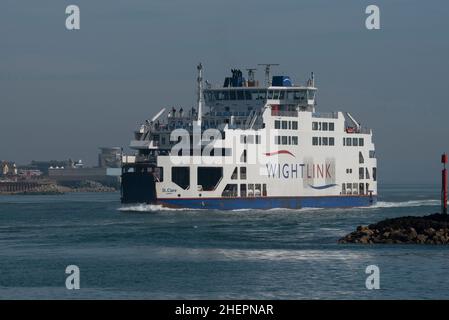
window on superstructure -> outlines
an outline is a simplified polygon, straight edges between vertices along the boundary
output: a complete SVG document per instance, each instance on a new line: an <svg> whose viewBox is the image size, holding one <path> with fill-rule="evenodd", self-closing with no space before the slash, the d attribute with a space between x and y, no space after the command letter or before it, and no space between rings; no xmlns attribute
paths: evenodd
<svg viewBox="0 0 449 320"><path fill-rule="evenodd" d="M296 121L292 121L292 128L293 130L297 130L298 128L298 122Z"/></svg>
<svg viewBox="0 0 449 320"><path fill-rule="evenodd" d="M240 100L244 100L244 94L243 90L238 90L237 93L237 99Z"/></svg>
<svg viewBox="0 0 449 320"><path fill-rule="evenodd" d="M312 145L316 145L314 146L318 145L318 137L313 137L312 140Z"/></svg>
<svg viewBox="0 0 449 320"><path fill-rule="evenodd" d="M318 129L318 122L312 122L312 129L313 131L317 131Z"/></svg>
<svg viewBox="0 0 449 320"><path fill-rule="evenodd" d="M323 122L322 125L322 130L324 131L328 131L328 123L327 122Z"/></svg>
<svg viewBox="0 0 449 320"><path fill-rule="evenodd" d="M346 194L346 185L344 182L342 185L342 189L341 194Z"/></svg>
<svg viewBox="0 0 449 320"><path fill-rule="evenodd" d="M335 141L334 137L329 137L329 144L330 146L334 146L335 145Z"/></svg>
<svg viewBox="0 0 449 320"><path fill-rule="evenodd" d="M185 190L189 188L190 184L190 168L188 167L172 167L172 182L176 184Z"/></svg>
<svg viewBox="0 0 449 320"><path fill-rule="evenodd" d="M259 91L250 91L252 98L252 100L259 100L261 99L259 95Z"/></svg>
<svg viewBox="0 0 449 320"><path fill-rule="evenodd" d="M260 197L262 192L261 191L261 184L255 184L255 188L254 195L256 197Z"/></svg>
<svg viewBox="0 0 449 320"><path fill-rule="evenodd" d="M263 184L262 187L262 196L265 196L263 197L267 196L267 188L266 184Z"/></svg>
<svg viewBox="0 0 449 320"><path fill-rule="evenodd" d="M224 96L224 100L229 100L229 90L228 92L227 90L223 92Z"/></svg>
<svg viewBox="0 0 449 320"><path fill-rule="evenodd" d="M362 152L359 152L359 163L362 164L364 163L364 158Z"/></svg>
<svg viewBox="0 0 449 320"><path fill-rule="evenodd" d="M358 193L358 185L357 183L353 183L352 190L353 188L352 192L353 190L352 194L354 195L357 195Z"/></svg>
<svg viewBox="0 0 449 320"><path fill-rule="evenodd" d="M359 169L359 179L364 179L364 169L365 168L361 167Z"/></svg>
<svg viewBox="0 0 449 320"><path fill-rule="evenodd" d="M329 124L329 131L334 131L335 127L334 128L334 124L335 123L331 122Z"/></svg>
<svg viewBox="0 0 449 320"><path fill-rule="evenodd" d="M246 185L247 184L240 184L240 195L241 197L245 197L247 196Z"/></svg>
<svg viewBox="0 0 449 320"><path fill-rule="evenodd" d="M256 145L257 144L261 144L261 136L260 135L256 135L255 138Z"/></svg>
<svg viewBox="0 0 449 320"><path fill-rule="evenodd" d="M230 100L236 100L236 91L232 90L230 92Z"/></svg>
<svg viewBox="0 0 449 320"><path fill-rule="evenodd" d="M313 90L307 90L307 95L309 100L313 100L315 96L315 91Z"/></svg>
<svg viewBox="0 0 449 320"><path fill-rule="evenodd" d="M248 135L247 138L247 143L250 144L254 144L254 136L252 135Z"/></svg>
<svg viewBox="0 0 449 320"><path fill-rule="evenodd" d="M375 158L375 151L374 150L370 150L369 153L369 158Z"/></svg>
<svg viewBox="0 0 449 320"><path fill-rule="evenodd" d="M286 141L288 141L287 138L288 140L287 136L282 136L282 143L283 145L287 145L288 142Z"/></svg>
<svg viewBox="0 0 449 320"><path fill-rule="evenodd" d="M350 138L346 138L346 145L348 146L352 146L352 139Z"/></svg>
<svg viewBox="0 0 449 320"><path fill-rule="evenodd" d="M365 194L364 187L364 183L360 183L359 186L359 194L363 195Z"/></svg>
<svg viewBox="0 0 449 320"><path fill-rule="evenodd" d="M273 97L273 91L272 90L268 90L267 100L268 99L272 99Z"/></svg>
<svg viewBox="0 0 449 320"><path fill-rule="evenodd" d="M225 188L222 193L222 196L225 197L237 197L238 193L238 189L237 184L227 184Z"/></svg>
<svg viewBox="0 0 449 320"><path fill-rule="evenodd" d="M254 197L254 184L248 184L248 197Z"/></svg>
<svg viewBox="0 0 449 320"><path fill-rule="evenodd" d="M359 138L359 146L364 146L364 139L363 138Z"/></svg>
<svg viewBox="0 0 449 320"><path fill-rule="evenodd" d="M279 120L275 120L274 125L275 123L275 129L280 129L281 125L281 122Z"/></svg>
<svg viewBox="0 0 449 320"><path fill-rule="evenodd" d="M247 90L245 92L245 99L248 100L252 100L252 95L251 91Z"/></svg>
<svg viewBox="0 0 449 320"><path fill-rule="evenodd" d="M358 138L353 138L353 146L358 146Z"/></svg>
<svg viewBox="0 0 449 320"><path fill-rule="evenodd" d="M327 137L323 137L322 140L322 145L327 146L328 144L328 138Z"/></svg>
<svg viewBox="0 0 449 320"><path fill-rule="evenodd" d="M294 145L298 145L298 137L297 136L293 136L292 139L292 144Z"/></svg>
<svg viewBox="0 0 449 320"><path fill-rule="evenodd" d="M289 136L288 139L288 145L291 145L292 143L292 139L291 138L293 137Z"/></svg>
<svg viewBox="0 0 449 320"><path fill-rule="evenodd" d="M288 122L286 121L282 121L282 129L287 129L288 127Z"/></svg>
<svg viewBox="0 0 449 320"><path fill-rule="evenodd" d="M241 157L240 158L240 162L245 163L247 162L247 150L244 150L242 153Z"/></svg>
<svg viewBox="0 0 449 320"><path fill-rule="evenodd" d="M365 168L365 175L366 179L370 179L370 176L368 168Z"/></svg>
<svg viewBox="0 0 449 320"><path fill-rule="evenodd" d="M280 145L281 142L280 141L281 137L280 139L280 136L275 136L274 139L274 144L276 145Z"/></svg>
<svg viewBox="0 0 449 320"><path fill-rule="evenodd" d="M301 100L301 96L302 96L301 92L296 90L297 91L294 91L293 99L296 100Z"/></svg>
<svg viewBox="0 0 449 320"><path fill-rule="evenodd" d="M246 144L247 142L247 140L246 135L241 135L240 138L240 143L242 144Z"/></svg>
<svg viewBox="0 0 449 320"><path fill-rule="evenodd" d="M373 179L373 181L377 181L377 168L375 167L373 167L372 175Z"/></svg>
<svg viewBox="0 0 449 320"><path fill-rule="evenodd" d="M223 176L223 168L221 167L198 167L197 172L198 186L201 186L201 190L206 191L210 191L215 190Z"/></svg>
<svg viewBox="0 0 449 320"><path fill-rule="evenodd" d="M238 169L236 166L231 176L231 179L234 180L238 179Z"/></svg>
<svg viewBox="0 0 449 320"><path fill-rule="evenodd" d="M275 100L279 99L280 91L276 90L273 92L273 99L277 99Z"/></svg>
<svg viewBox="0 0 449 320"><path fill-rule="evenodd" d="M279 95L279 99L281 99L281 100L285 99L285 91L281 90Z"/></svg>
<svg viewBox="0 0 449 320"><path fill-rule="evenodd" d="M240 167L240 179L242 180L246 180L247 176L247 168L245 167Z"/></svg>

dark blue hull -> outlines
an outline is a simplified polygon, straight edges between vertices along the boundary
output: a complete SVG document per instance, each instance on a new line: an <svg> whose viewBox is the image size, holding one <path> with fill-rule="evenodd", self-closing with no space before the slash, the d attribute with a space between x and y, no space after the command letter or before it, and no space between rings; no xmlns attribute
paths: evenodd
<svg viewBox="0 0 449 320"><path fill-rule="evenodd" d="M304 208L337 208L360 207L372 206L377 200L376 196L363 195L359 196L328 196L306 197L265 197L243 198L208 198L178 199L158 199L156 203L169 207L200 209L214 209L225 210L248 209L262 209L285 208L295 209Z"/></svg>

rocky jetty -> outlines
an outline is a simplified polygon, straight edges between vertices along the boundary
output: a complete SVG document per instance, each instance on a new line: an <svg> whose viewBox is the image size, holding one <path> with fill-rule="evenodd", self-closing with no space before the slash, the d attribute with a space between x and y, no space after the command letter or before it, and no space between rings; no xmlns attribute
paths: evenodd
<svg viewBox="0 0 449 320"><path fill-rule="evenodd" d="M438 213L421 217L411 216L388 219L366 226L358 226L356 230L342 238L337 242L343 243L376 244L376 243L387 244L449 244L449 215L445 215Z"/></svg>
<svg viewBox="0 0 449 320"><path fill-rule="evenodd" d="M112 187L104 185L99 182L89 180L85 180L69 186L70 188L67 192L113 192L118 190Z"/></svg>
<svg viewBox="0 0 449 320"><path fill-rule="evenodd" d="M35 188L21 192L16 193L16 194L27 195L52 195L61 194L65 193L56 185L52 184L44 184L40 185Z"/></svg>
<svg viewBox="0 0 449 320"><path fill-rule="evenodd" d="M118 190L111 186L106 186L100 183L95 181L85 180L86 181L73 182L66 184L57 184L54 182L47 182L33 185L33 187L24 190L20 190L15 192L0 192L0 194L7 194L30 195L49 195L62 194L74 192L114 192Z"/></svg>

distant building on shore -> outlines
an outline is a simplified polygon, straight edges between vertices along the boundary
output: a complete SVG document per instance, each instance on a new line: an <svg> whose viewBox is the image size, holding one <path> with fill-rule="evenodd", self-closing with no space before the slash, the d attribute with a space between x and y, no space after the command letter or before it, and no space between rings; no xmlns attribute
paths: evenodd
<svg viewBox="0 0 449 320"><path fill-rule="evenodd" d="M21 169L28 170L37 170L41 171L44 175L49 175L49 169L52 168L67 168L72 167L74 166L74 162L70 159L68 160L57 160L41 161L37 161L33 160L30 164L25 166L21 166Z"/></svg>
<svg viewBox="0 0 449 320"><path fill-rule="evenodd" d="M0 175L4 176L11 175L17 175L17 173L18 173L16 164L14 162L2 161L0 165L1 171L0 170Z"/></svg>
<svg viewBox="0 0 449 320"><path fill-rule="evenodd" d="M121 164L122 148L118 147L101 147L100 149L101 151L98 157L98 167L105 168L103 167L114 168L120 168Z"/></svg>
<svg viewBox="0 0 449 320"><path fill-rule="evenodd" d="M5 180L18 179L21 181L33 181L37 179L45 179L63 184L74 184L88 180L92 181L96 181L109 186L117 186L119 182L121 172L122 152L122 148L118 147L101 147L98 157L98 167L86 167L81 159L76 161L71 159L65 160L51 160L39 161L33 160L30 164L17 167L14 162L6 161L0 161L0 176Z"/></svg>
<svg viewBox="0 0 449 320"><path fill-rule="evenodd" d="M119 182L120 174L122 148L118 147L101 147L98 159L98 167L84 167L82 160L74 163L71 159L66 163L59 163L59 166L51 166L47 169L49 178L57 182L69 183L73 183L87 180L100 182L107 185L114 185Z"/></svg>

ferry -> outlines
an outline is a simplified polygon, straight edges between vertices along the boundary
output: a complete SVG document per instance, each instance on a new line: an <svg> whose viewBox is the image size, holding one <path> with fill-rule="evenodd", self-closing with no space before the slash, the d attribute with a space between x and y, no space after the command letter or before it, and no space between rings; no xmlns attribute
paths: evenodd
<svg viewBox="0 0 449 320"><path fill-rule="evenodd" d="M203 81L203 68L200 63L197 68L197 105L189 108L164 107L152 118L145 121L134 133L130 146L134 154L122 156L121 191L121 203L142 203L181 208L234 210L241 209L364 207L374 205L377 199L377 164L372 130L364 127L348 112L317 112L317 89L313 72L303 84L297 83L288 75L271 75L271 69L275 64L258 64L264 71L264 77L260 81L255 78L257 68L247 69L246 79L240 69L233 69L221 85L213 85L208 81Z"/></svg>

